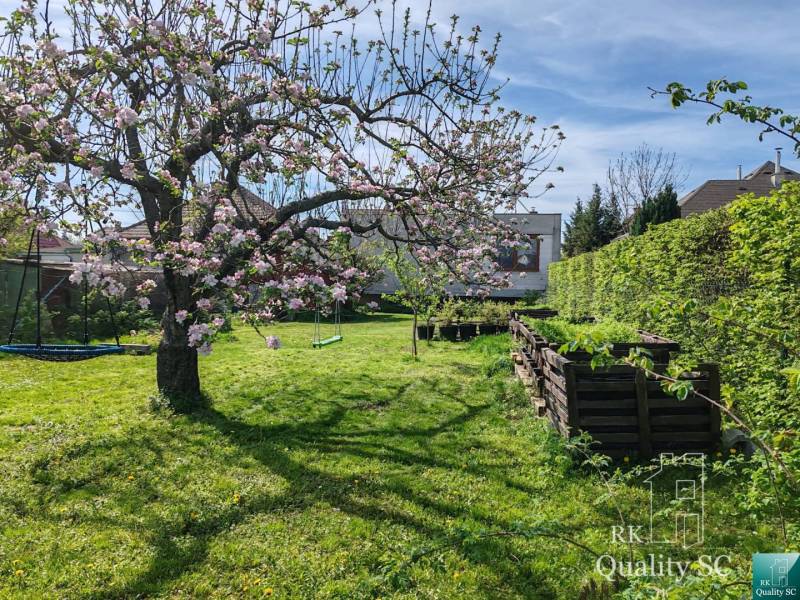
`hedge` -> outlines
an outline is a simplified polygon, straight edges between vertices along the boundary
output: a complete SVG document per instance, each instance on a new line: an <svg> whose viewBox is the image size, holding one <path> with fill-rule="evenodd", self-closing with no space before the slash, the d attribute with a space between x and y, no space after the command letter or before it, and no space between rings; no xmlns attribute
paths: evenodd
<svg viewBox="0 0 800 600"><path fill-rule="evenodd" d="M549 266L548 302L564 316L573 318L588 315L618 319L678 341L693 360L720 362L725 400L760 429L797 452L800 447L796 432L800 426L800 408L796 378L791 373L800 353L800 183L790 182L767 197L743 196L727 207L652 227L643 235L620 240L597 250Z"/></svg>

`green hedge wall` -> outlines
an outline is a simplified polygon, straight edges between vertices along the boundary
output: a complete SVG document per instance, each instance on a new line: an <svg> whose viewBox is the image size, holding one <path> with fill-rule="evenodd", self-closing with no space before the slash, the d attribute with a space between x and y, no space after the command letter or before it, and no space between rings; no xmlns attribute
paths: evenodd
<svg viewBox="0 0 800 600"><path fill-rule="evenodd" d="M589 315L619 319L679 341L690 358L720 362L726 400L761 431L779 432L781 442L800 449L800 441L786 442L800 426L800 414L796 382L783 370L797 365L800 349L800 183L788 183L767 198L744 196L725 208L652 227L646 234L615 242L598 250L550 265L548 301L568 318Z"/></svg>

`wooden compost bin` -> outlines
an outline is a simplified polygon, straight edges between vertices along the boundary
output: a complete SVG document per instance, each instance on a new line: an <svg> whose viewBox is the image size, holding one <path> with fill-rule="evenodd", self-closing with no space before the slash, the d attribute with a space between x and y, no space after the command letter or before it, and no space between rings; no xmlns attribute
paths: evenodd
<svg viewBox="0 0 800 600"><path fill-rule="evenodd" d="M590 366L560 355L550 347L541 350L543 366L543 392L548 417L556 429L567 438L585 431L600 444L596 450L613 457L630 456L650 458L662 452L710 452L716 451L720 437L720 415L719 408L693 395L682 401L662 390L660 382L646 377L644 371L625 364L592 370ZM717 364L702 364L694 371L685 375L699 392L716 401L720 398L719 372ZM656 364L654 372L664 372L666 365Z"/></svg>

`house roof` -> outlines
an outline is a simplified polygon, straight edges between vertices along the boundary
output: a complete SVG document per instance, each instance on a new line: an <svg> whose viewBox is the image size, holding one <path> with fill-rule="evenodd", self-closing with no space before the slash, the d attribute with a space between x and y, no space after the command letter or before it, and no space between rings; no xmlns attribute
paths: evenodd
<svg viewBox="0 0 800 600"><path fill-rule="evenodd" d="M39 244L40 250L51 250L68 249L79 248L80 246L69 241L53 233L51 233L44 236L40 236Z"/></svg>
<svg viewBox="0 0 800 600"><path fill-rule="evenodd" d="M681 216L704 212L724 206L740 195L748 193L752 193L758 196L765 196L775 189L772 180L776 164L772 161L767 161L739 180L709 180L690 192L680 199L678 203L681 208ZM800 180L800 173L782 166L781 170L787 180Z"/></svg>
<svg viewBox="0 0 800 600"><path fill-rule="evenodd" d="M232 202L235 207L239 209L247 221L253 220L260 222L266 220L270 217L275 214L276 210L271 204L263 200L257 195L251 191L245 188L241 188L233 193ZM150 237L149 229L145 219L130 225L119 230L120 236L125 239L137 240Z"/></svg>

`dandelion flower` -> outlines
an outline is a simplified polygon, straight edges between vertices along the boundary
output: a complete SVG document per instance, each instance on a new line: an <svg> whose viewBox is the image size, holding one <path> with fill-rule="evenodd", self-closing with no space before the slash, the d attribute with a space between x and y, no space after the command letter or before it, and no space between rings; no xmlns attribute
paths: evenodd
<svg viewBox="0 0 800 600"><path fill-rule="evenodd" d="M15 575L18 577L20 577L24 575L24 571L20 569L19 569L15 571Z"/></svg>
<svg viewBox="0 0 800 600"><path fill-rule="evenodd" d="M273 594L273 589L270 587L264 589L264 595L267 596L272 596Z"/></svg>

